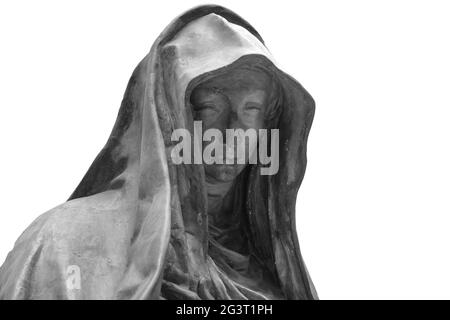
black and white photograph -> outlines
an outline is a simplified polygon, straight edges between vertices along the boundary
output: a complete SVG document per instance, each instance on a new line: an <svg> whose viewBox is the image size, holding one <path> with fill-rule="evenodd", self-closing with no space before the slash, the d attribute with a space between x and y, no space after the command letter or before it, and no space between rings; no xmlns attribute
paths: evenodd
<svg viewBox="0 0 450 320"><path fill-rule="evenodd" d="M283 306L274 300L450 300L450 204L449 200L450 162L450 93L450 3L443 1L380 1L332 0L263 2L226 0L208 4L200 1L90 1L0 1L0 100L3 121L0 130L3 142L0 217L0 300L159 300L177 300L167 314L208 318L219 316L276 315ZM195 300L219 300L221 305L193 304Z"/></svg>

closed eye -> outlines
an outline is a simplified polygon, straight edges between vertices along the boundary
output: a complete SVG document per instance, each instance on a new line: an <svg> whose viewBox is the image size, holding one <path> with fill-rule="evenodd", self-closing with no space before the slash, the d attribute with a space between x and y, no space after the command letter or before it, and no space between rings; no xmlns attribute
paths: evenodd
<svg viewBox="0 0 450 320"><path fill-rule="evenodd" d="M198 114L205 116L211 116L216 114L220 111L219 110L216 106L212 105L200 105L196 107L195 108L195 112Z"/></svg>
<svg viewBox="0 0 450 320"><path fill-rule="evenodd" d="M213 104L203 103L196 106L194 106L195 116L196 119L200 119L204 120L209 119L211 120L216 118L220 110L217 106Z"/></svg>
<svg viewBox="0 0 450 320"><path fill-rule="evenodd" d="M245 111L260 111L262 107L261 104L255 103L247 103L245 106Z"/></svg>

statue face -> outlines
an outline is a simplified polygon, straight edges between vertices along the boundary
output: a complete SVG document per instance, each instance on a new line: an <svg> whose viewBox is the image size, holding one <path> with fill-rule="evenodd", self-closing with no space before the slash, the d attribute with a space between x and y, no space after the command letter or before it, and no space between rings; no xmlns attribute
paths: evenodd
<svg viewBox="0 0 450 320"><path fill-rule="evenodd" d="M245 131L249 129L259 130L263 128L269 98L270 78L263 72L242 69L244 70L234 70L216 77L196 87L190 96L195 121L202 121L203 132L209 129L217 129L222 132L223 140L223 164L205 164L205 172L209 181L225 182L234 180L245 167L251 154L257 151L257 140L244 139L234 144L234 158L233 164L226 164L227 148L232 148L230 141L226 140L226 129L241 129ZM245 163L238 164L236 160L237 150L245 147ZM207 145L211 142L203 142L203 150Z"/></svg>

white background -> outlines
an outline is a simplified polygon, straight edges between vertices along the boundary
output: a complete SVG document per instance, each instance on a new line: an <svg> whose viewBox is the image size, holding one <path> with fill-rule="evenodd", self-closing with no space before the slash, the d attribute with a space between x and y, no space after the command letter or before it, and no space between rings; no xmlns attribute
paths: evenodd
<svg viewBox="0 0 450 320"><path fill-rule="evenodd" d="M389 299L450 298L450 205L449 201L450 73L450 6L447 1L247 1L239 0L220 3L241 15L259 31L281 67L303 84L316 100L317 109L308 145L308 168L297 202L299 236L304 259L322 299ZM156 37L173 18L191 7L203 3L196 1L18 1L0 2L0 103L1 109L0 264L19 235L38 215L65 201L74 189L109 136L127 83L133 69L149 50Z"/></svg>

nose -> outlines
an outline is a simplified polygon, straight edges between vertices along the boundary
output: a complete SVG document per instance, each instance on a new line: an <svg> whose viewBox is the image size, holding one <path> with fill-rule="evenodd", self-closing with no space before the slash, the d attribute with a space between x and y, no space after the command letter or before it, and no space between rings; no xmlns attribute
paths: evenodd
<svg viewBox="0 0 450 320"><path fill-rule="evenodd" d="M233 110L231 110L228 115L227 124L227 129L236 129L241 128L241 124L238 117L237 113Z"/></svg>
<svg viewBox="0 0 450 320"><path fill-rule="evenodd" d="M215 127L220 130L224 137L225 137L226 133L226 129L235 129L242 128L242 126L240 122L237 113L232 110L221 116L223 117L216 122L216 123Z"/></svg>
<svg viewBox="0 0 450 320"><path fill-rule="evenodd" d="M236 121L238 120L238 116L236 111L235 110L231 110L229 113L228 118L229 123L231 124L231 123Z"/></svg>

